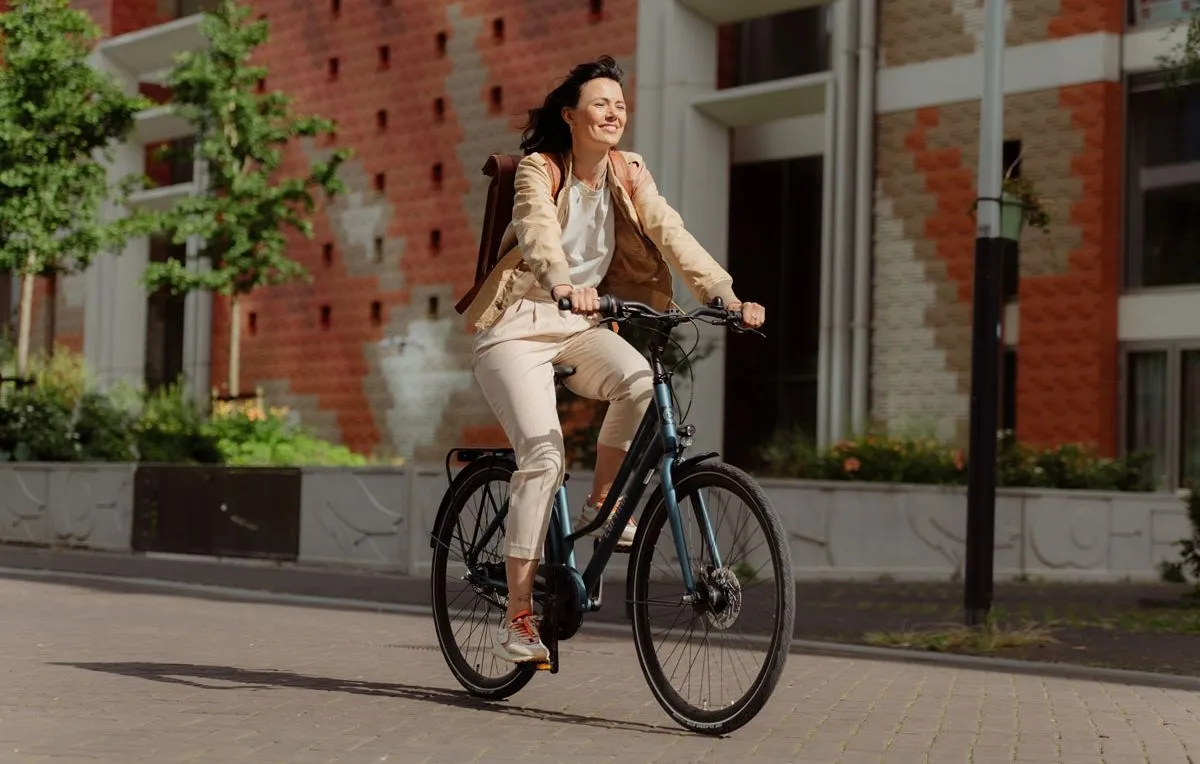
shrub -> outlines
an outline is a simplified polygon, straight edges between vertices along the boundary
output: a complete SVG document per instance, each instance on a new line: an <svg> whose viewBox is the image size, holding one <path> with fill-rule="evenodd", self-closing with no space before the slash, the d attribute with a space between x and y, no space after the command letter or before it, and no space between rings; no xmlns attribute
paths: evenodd
<svg viewBox="0 0 1200 764"><path fill-rule="evenodd" d="M180 384L176 383L145 396L140 417L137 423L137 444L140 461L154 463L215 464L223 460L215 435L206 429L205 419L197 407L186 395Z"/></svg>
<svg viewBox="0 0 1200 764"><path fill-rule="evenodd" d="M178 383L149 393L118 385L102 393L88 376L80 356L63 349L48 359L35 359L28 372L33 384L15 389L7 385L0 389L0 461L44 461L55 462L96 461L289 466L308 465L354 466L367 463L366 459L344 447L325 442L292 422L286 409L263 410L260 405L218 405L211 419L207 419Z"/></svg>
<svg viewBox="0 0 1200 764"><path fill-rule="evenodd" d="M1183 493L1187 514L1192 530L1191 536L1177 542L1180 552L1180 561L1176 563L1164 562L1160 569L1163 573L1164 580L1181 583L1187 581L1188 573L1193 580L1200 580L1200 495L1194 486L1189 486ZM1200 584L1197 584L1197 591L1200 592Z"/></svg>
<svg viewBox="0 0 1200 764"><path fill-rule="evenodd" d="M840 442L826 449L818 449L808 438L793 432L780 432L762 451L763 475L803 479L958 485L967 483L968 457L964 451L929 438L899 437L873 433ZM1060 489L1123 491L1154 491L1156 486L1152 473L1152 456L1142 452L1121 459L1101 457L1093 449L1077 444L1038 449L1018 443L1011 432L1001 433L997 453L997 485L1009 487L1038 487Z"/></svg>
<svg viewBox="0 0 1200 764"><path fill-rule="evenodd" d="M28 373L33 385L0 391L0 461L129 461L134 458L133 413L114 398L94 391L80 357L63 353L31 363Z"/></svg>
<svg viewBox="0 0 1200 764"><path fill-rule="evenodd" d="M343 446L333 444L320 439L291 421L286 407L264 409L256 403L244 404L225 403L215 406L212 418L205 430L214 440L224 462L231 465L244 466L360 466L368 463L367 459Z"/></svg>

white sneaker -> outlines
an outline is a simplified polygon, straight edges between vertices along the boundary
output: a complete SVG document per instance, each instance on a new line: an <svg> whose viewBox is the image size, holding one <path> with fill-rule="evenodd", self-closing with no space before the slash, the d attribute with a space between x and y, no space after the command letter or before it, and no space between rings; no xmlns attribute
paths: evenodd
<svg viewBox="0 0 1200 764"><path fill-rule="evenodd" d="M504 660L516 663L549 661L549 650L541 641L536 617L527 610L519 614L511 621L503 625L493 634L493 653Z"/></svg>
<svg viewBox="0 0 1200 764"><path fill-rule="evenodd" d="M635 539L637 527L634 518L631 516L622 532L616 548L623 551L631 547ZM595 504L589 496L585 502L580 518L580 526L592 523L598 516L601 508L601 504ZM614 509L608 520L599 528L593 531L590 535L597 536L603 535L611 528L620 504Z"/></svg>

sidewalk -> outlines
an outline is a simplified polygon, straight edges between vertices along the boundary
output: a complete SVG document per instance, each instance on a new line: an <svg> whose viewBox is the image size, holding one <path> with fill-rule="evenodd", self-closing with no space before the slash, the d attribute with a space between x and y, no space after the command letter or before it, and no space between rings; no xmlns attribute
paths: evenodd
<svg viewBox="0 0 1200 764"><path fill-rule="evenodd" d="M998 583L993 613L1002 626L1001 640L988 651L976 645L955 645L961 622L961 584L845 583L805 582L797 585L796 638L802 651L835 652L838 644L917 648L921 653L906 652L896 658L928 657L930 651L1035 661L1029 671L1045 671L1044 662L1073 666L1155 672L1193 678L1192 684L1200 690L1200 651L1195 648L1200 631L1200 607L1184 607L1183 586L1159 585ZM205 596L244 598L243 590L282 593L309 598L312 604L373 609L379 606L429 606L429 581L355 570L307 568L254 561L220 561L199 557L159 557L40 549L0 545L0 575L16 575L18 571L47 570L228 588L225 592L206 591ZM628 624L615 599L598 613L589 615L588 624ZM1144 607L1144 600L1177 602L1181 608Z"/></svg>
<svg viewBox="0 0 1200 764"><path fill-rule="evenodd" d="M773 699L753 722L725 739L699 737L674 726L654 701L639 670L630 641L581 634L564 646L564 669L556 676L543 675L507 702L485 703L469 698L454 683L441 657L427 617L217 600L23 580L0 578L0 676L0 761L17 763L89 760L116 764L181 762L314 764L328 762L721 762L754 761L808 764L950 764L1023 761L1069 764L1170 764L1200 758L1200 694L1179 690L836 657L792 655Z"/></svg>

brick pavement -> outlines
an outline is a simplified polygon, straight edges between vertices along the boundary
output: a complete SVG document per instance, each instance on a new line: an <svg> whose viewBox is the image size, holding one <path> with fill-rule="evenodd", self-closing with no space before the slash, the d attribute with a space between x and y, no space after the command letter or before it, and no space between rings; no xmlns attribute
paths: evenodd
<svg viewBox="0 0 1200 764"><path fill-rule="evenodd" d="M1200 696L1184 691L855 659L793 655L774 699L756 720L726 739L699 738L674 726L649 695L628 640L581 635L565 646L564 669L557 677L542 675L509 702L477 703L458 691L442 662L427 618L120 591L0 578L0 762L82 761L137 762L581 762L620 760L667 762L786 761L826 764L870 762L1154 762L1200 761Z"/></svg>

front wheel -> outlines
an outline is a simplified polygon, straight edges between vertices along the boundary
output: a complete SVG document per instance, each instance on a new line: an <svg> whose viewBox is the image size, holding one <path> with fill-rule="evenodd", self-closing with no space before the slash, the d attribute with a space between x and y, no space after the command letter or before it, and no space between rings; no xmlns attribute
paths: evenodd
<svg viewBox="0 0 1200 764"><path fill-rule="evenodd" d="M795 592L789 543L778 516L762 489L744 472L728 464L708 463L685 469L674 481L682 530L696 592L688 599L665 497L659 490L646 514L630 559L634 637L639 663L657 701L677 723L690 730L708 734L726 734L746 724L762 709L778 682L784 668L793 633ZM719 565L708 548L706 525L716 543Z"/></svg>

